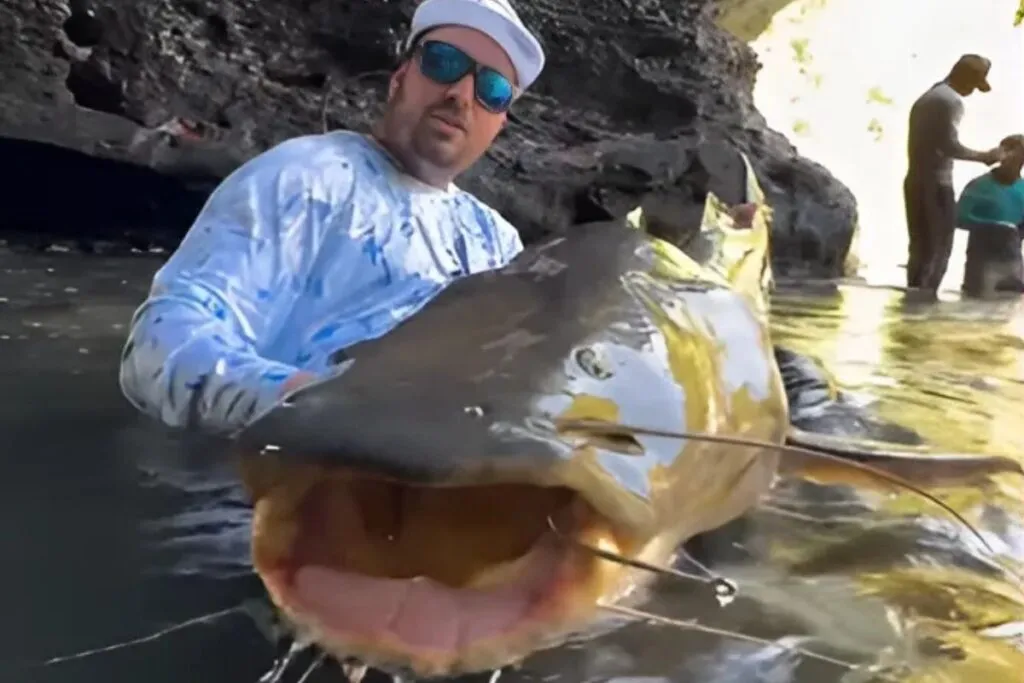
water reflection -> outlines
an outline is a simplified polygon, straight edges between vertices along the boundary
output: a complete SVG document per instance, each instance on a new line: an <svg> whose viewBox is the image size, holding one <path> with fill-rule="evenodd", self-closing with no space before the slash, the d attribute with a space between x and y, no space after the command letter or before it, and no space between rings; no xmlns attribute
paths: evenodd
<svg viewBox="0 0 1024 683"><path fill-rule="evenodd" d="M17 256L0 252L0 346L8 398L0 407L7 450L0 473L8 484L0 540L0 580L8 589L8 623L0 647L0 680L52 682L120 681L253 683L269 668L276 651L265 633L244 616L226 618L127 649L49 667L34 666L49 657L126 640L262 595L246 561L249 513L230 467L218 458L218 443L181 439L137 417L120 398L113 378L125 323L158 262L131 258L86 260L59 255ZM1000 477L990 490L943 490L942 498L984 530L995 557L933 506L914 498L785 481L761 510L701 542L701 559L739 584L741 597L723 609L705 587L658 581L645 607L657 613L779 642L766 646L671 627L631 624L601 637L537 655L501 681L820 683L886 680L878 673L849 674L838 667L793 653L794 645L862 665L883 663L903 682L1018 682L1024 665L1024 604L1006 566L1024 573L1024 489L1019 481ZM883 417L918 429L935 449L1014 454L1024 453L1024 430L1017 415L1024 400L1024 317L1019 304L909 303L901 292L883 288L806 286L799 290L781 288L773 304L777 342L821 358L844 388ZM338 681L337 669L326 668L308 681Z"/></svg>
<svg viewBox="0 0 1024 683"><path fill-rule="evenodd" d="M984 303L946 300L936 303L917 301L891 288L837 287L829 297L814 298L783 289L774 303L777 342L822 357L841 385L863 396L882 418L916 428L935 450L997 453L1020 457L1024 451L1024 429L1019 425L1017 408L1024 400L1021 300ZM874 510L862 512L860 524L839 523L815 539L800 531L778 532L775 553L788 557L802 573L843 570L862 594L880 598L920 633L935 641L942 656L908 678L915 681L967 681L985 675L997 680L1018 680L1024 659L1016 644L978 636L977 632L996 625L1024 621L1019 580L1006 576L1006 566L1020 573L1022 490L1019 479L999 478L991 489L965 488L943 491L942 499L985 530L986 539L999 555L995 558L925 502L906 494L875 500ZM840 338L822 340L814 321L825 314L842 318ZM895 514L921 516L915 523L880 529L869 526Z"/></svg>

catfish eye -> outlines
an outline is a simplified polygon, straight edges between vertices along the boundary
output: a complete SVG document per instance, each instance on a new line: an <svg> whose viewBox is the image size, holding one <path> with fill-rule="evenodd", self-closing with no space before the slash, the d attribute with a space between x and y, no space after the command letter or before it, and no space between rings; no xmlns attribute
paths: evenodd
<svg viewBox="0 0 1024 683"><path fill-rule="evenodd" d="M600 380L610 379L614 374L601 354L592 347L586 347L576 351L574 355L574 359L579 366L585 373L594 378Z"/></svg>

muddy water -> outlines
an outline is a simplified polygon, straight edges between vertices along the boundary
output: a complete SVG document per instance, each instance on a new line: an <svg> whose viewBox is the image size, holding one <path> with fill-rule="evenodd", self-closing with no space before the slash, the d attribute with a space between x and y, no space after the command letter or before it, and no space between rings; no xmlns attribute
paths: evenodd
<svg viewBox="0 0 1024 683"><path fill-rule="evenodd" d="M87 257L56 253L28 256L0 251L0 371L5 395L0 411L5 450L0 466L4 512L0 517L0 579L6 597L0 649L0 681L254 683L270 667L276 653L266 634L245 614L233 614L127 647L45 666L45 660L149 635L192 617L232 607L261 593L246 561L247 510L231 474L215 459L218 444L168 433L134 414L117 392L116 367L126 324L160 259L153 257ZM936 509L910 496L785 482L766 506L705 544L705 556L740 585L741 598L723 608L701 587L658 583L648 606L660 614L783 643L784 647L636 623L591 642L539 654L502 681L626 681L814 683L886 680L794 653L792 645L855 664L888 666L895 681L1018 683L1024 660L1024 604L1005 568L1024 573L1024 486L1011 478L943 493L943 497L982 530L995 555ZM779 290L774 303L777 342L820 357L851 396L885 418L917 429L935 449L1024 454L1024 313L1019 302L914 304L899 290L851 286ZM336 670L324 668L308 681L338 680ZM299 680L303 661L284 680Z"/></svg>

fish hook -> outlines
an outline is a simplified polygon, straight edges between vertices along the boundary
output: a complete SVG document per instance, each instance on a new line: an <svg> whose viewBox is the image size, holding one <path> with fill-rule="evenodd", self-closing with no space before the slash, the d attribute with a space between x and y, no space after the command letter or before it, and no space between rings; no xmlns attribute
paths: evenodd
<svg viewBox="0 0 1024 683"><path fill-rule="evenodd" d="M622 565L629 566L672 578L693 581L710 586L721 604L726 605L735 598L738 592L736 584L726 578L719 576L687 554L687 558L705 572L706 576L701 576L672 568L659 566L639 560L626 557L616 553L585 543L562 532L555 523L553 518L549 516L547 522L550 529L563 542L569 543L596 556Z"/></svg>

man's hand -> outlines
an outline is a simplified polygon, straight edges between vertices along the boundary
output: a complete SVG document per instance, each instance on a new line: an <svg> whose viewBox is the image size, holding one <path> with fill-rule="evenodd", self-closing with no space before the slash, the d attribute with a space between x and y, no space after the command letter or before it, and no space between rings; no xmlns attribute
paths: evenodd
<svg viewBox="0 0 1024 683"><path fill-rule="evenodd" d="M984 152L980 156L980 161L989 166L997 164L1002 162L1005 156L1005 151L1000 147L996 147Z"/></svg>

